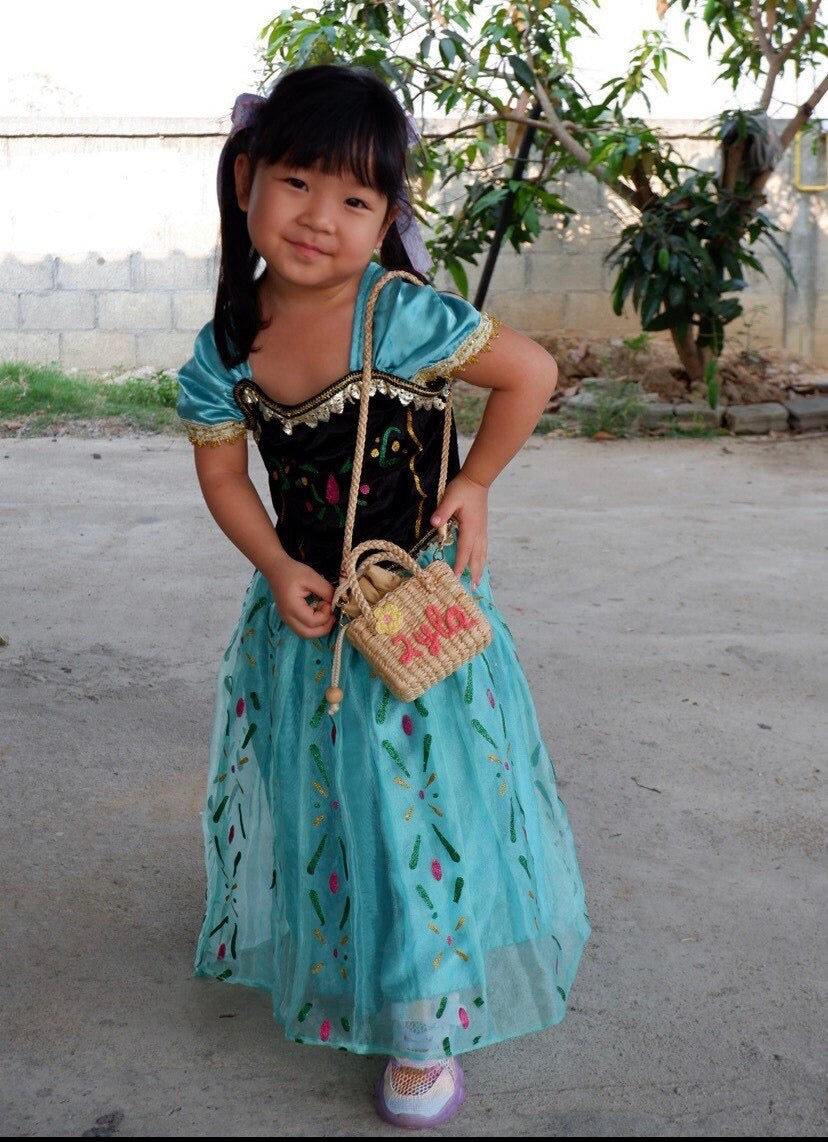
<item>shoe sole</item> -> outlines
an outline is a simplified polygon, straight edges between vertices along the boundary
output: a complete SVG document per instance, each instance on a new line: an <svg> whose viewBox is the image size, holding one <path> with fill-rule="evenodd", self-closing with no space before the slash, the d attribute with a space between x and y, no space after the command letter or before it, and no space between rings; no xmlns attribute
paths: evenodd
<svg viewBox="0 0 828 1142"><path fill-rule="evenodd" d="M379 1117L388 1124L407 1129L422 1129L440 1125L446 1122L456 1114L465 1099L465 1082L462 1067L457 1062L457 1074L454 1095L436 1115L426 1116L410 1114L395 1114L388 1108L383 1096L383 1081L382 1076L375 1087L375 1105Z"/></svg>

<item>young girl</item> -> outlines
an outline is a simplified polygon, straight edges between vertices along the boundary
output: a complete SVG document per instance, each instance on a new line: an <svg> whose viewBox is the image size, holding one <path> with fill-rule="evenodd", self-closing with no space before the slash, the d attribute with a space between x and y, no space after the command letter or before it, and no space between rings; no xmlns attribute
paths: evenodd
<svg viewBox="0 0 828 1142"><path fill-rule="evenodd" d="M198 334L192 359L181 369L179 411L193 443L200 489L216 522L256 568L220 673L204 824L207 876L206 913L197 949L197 973L266 989L286 1036L299 1042L389 1056L375 1093L379 1115L399 1127L428 1127L450 1119L465 1097L459 1054L561 1021L589 927L572 836L510 633L493 603L486 567L487 499L491 483L529 437L556 383L556 363L538 344L431 286L394 278L380 292L373 320L373 382L354 538L393 540L424 564L443 556L474 593L494 629L491 646L411 704L397 701L353 646L343 644L340 709L328 712L332 657L339 614L333 603L339 576L357 416L366 299L384 267L410 269L417 241L405 184L408 125L405 112L380 79L357 69L324 65L284 74L264 101L241 96L220 165L221 265L214 320ZM455 377L491 390L481 425L462 465L452 431L448 485L436 502L446 395ZM276 527L248 477L247 432L254 437L267 469ZM441 551L440 534L450 521L454 538Z"/></svg>

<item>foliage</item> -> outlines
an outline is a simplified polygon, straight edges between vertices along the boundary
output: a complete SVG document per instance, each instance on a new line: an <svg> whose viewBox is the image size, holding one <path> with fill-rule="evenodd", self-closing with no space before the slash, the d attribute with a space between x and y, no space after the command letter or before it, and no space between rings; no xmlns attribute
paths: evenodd
<svg viewBox="0 0 828 1142"><path fill-rule="evenodd" d="M716 176L687 168L661 133L627 110L636 95L648 105L653 83L667 89L670 58L681 54L661 28L647 29L620 74L608 80L597 94L589 94L575 73L572 50L581 36L593 30L590 19L601 0L493 0L322 0L312 8L285 8L261 33L268 70L344 60L374 69L386 77L411 111L428 109L430 118L444 116L442 130L429 130L415 159L414 186L417 209L431 231L429 246L436 265L446 268L463 294L468 292L467 269L489 250L502 220L506 239L517 251L535 240L545 228L566 226L574 212L562 193L566 174L586 171L622 200L634 220L627 223L610 257L618 272L612 304L632 303L645 330L669 328L689 378L703 381L707 358L720 354L726 325L740 314L746 269L762 269L754 248L761 239L785 260L770 222L761 212L763 187L782 154L828 89L827 73L778 136L769 114L776 81L786 68L800 76L828 59L824 30L816 20L823 0L789 0L769 5L753 0L653 0L654 13L683 12L687 30L700 20L708 29L710 49L720 48L720 78L735 91L743 75L765 84L758 108L724 110L715 127L721 151L721 172ZM532 144L526 168L517 172L514 160L522 139L531 130Z"/></svg>
<svg viewBox="0 0 828 1142"><path fill-rule="evenodd" d="M8 429L9 423L20 427L13 430L28 435L89 420L116 419L120 426L142 431L177 431L179 423L175 408L178 390L177 378L161 371L149 377L134 377L118 382L83 376L70 376L55 368L8 362L0 365L0 432Z"/></svg>
<svg viewBox="0 0 828 1142"><path fill-rule="evenodd" d="M590 405L577 409L576 413L582 435L591 437L599 433L622 437L632 435L637 428L643 408L639 386L633 382L622 380L613 380L595 392L593 401Z"/></svg>

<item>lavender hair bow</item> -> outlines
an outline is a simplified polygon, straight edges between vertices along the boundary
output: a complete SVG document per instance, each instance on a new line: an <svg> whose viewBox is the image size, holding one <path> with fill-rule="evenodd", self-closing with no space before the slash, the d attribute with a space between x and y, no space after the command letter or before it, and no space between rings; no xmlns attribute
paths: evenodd
<svg viewBox="0 0 828 1142"><path fill-rule="evenodd" d="M414 215L413 208L407 194L404 193L400 205L400 210L395 222L403 246L415 271L424 275L428 273L434 265L424 242L421 232ZM414 117L406 110L407 136L409 149L421 142L422 137Z"/></svg>

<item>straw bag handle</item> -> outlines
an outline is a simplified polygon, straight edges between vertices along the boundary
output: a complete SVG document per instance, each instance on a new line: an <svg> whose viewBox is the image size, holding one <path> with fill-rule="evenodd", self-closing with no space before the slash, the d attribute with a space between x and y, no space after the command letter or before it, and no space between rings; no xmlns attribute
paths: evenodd
<svg viewBox="0 0 828 1142"><path fill-rule="evenodd" d="M396 277L422 286L421 279L406 271L399 270L386 272L374 285L367 300L364 318L363 341L363 356L359 414L350 488L345 523L342 566L347 561L351 548L367 431L368 407L371 391L373 344L373 313L379 293L387 282ZM452 395L450 387L446 398L444 426L437 503L442 499L446 484L451 433L452 411ZM439 529L441 545L445 543L448 525L442 524Z"/></svg>
<svg viewBox="0 0 828 1142"><path fill-rule="evenodd" d="M351 575L345 571L351 564L353 534L367 432L368 406L371 393L373 346L373 315L377 299L384 285L393 278L400 278L422 286L422 280L405 270L387 271L375 283L367 299L363 325L363 354L358 423L344 531L343 553L339 584L334 593L333 608L339 606L344 595L352 589ZM451 435L452 413L452 393L449 387L445 402L445 412L437 502L441 500L446 487ZM338 711L343 693L338 684L344 629L341 624L335 644L331 686L326 691L328 712L331 716ZM445 544L447 536L447 522L438 527L441 548ZM361 610L368 606L357 587L355 595ZM402 548L395 548L407 560L411 558ZM386 545L386 541L369 542L370 546ZM352 581L356 582L355 568ZM393 549L397 545L387 544ZM356 550L362 550L362 543Z"/></svg>
<svg viewBox="0 0 828 1142"><path fill-rule="evenodd" d="M372 610L363 593L359 581L357 563L360 572L372 565L386 561L391 561L409 571L414 577L422 573L422 568L406 550L389 541L375 540L367 540L360 544L348 554L343 570L347 576L344 581L352 597L356 600L361 612L367 619L371 618ZM375 553L368 555L369 550Z"/></svg>

